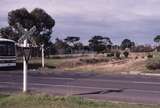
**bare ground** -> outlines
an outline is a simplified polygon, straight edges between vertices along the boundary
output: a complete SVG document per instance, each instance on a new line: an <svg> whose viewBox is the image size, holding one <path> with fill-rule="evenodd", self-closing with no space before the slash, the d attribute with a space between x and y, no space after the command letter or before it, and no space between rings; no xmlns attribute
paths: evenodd
<svg viewBox="0 0 160 108"><path fill-rule="evenodd" d="M139 72L143 72L147 70L145 66L146 64L147 57L145 53L131 53L129 57L130 58L126 58L122 57L122 59L116 59L113 57L107 57L103 55L93 55L85 56L70 58L64 58L66 57L59 59L52 58L48 59L45 59L45 66L51 69L61 70L66 71L70 71L87 72L91 72L106 73L110 73L131 72L135 73ZM34 59L30 60L30 64L33 68L34 66L35 65L41 67L41 60L39 57L38 59ZM93 61L90 63L82 61L87 59ZM22 64L21 61L18 61L18 62Z"/></svg>
<svg viewBox="0 0 160 108"><path fill-rule="evenodd" d="M72 71L91 72L98 72L109 73L107 72L111 73L124 72L142 72L146 70L145 64L147 59L148 58L146 58L144 53L139 53L135 54L131 54L128 59L124 59L124 58L119 60L115 59L109 59L109 61L108 62L104 62L92 64L88 64L81 62L80 61L81 58L77 58L75 59L69 60L57 67L61 68L60 69ZM101 59L103 57L96 57L93 59L97 58Z"/></svg>

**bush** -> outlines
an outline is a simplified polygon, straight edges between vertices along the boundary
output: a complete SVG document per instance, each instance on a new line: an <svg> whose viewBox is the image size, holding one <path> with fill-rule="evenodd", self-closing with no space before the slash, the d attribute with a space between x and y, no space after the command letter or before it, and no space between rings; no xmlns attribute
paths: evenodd
<svg viewBox="0 0 160 108"><path fill-rule="evenodd" d="M160 69L160 57L156 57L154 58L149 58L147 62L146 67L149 69Z"/></svg>
<svg viewBox="0 0 160 108"><path fill-rule="evenodd" d="M123 51L123 55L126 57L124 58L128 58L129 54L129 53L130 52L126 51L124 53Z"/></svg>
<svg viewBox="0 0 160 108"><path fill-rule="evenodd" d="M146 57L150 58L153 58L153 55L150 54Z"/></svg>
<svg viewBox="0 0 160 108"><path fill-rule="evenodd" d="M146 57L144 56L140 57L143 59Z"/></svg>
<svg viewBox="0 0 160 108"><path fill-rule="evenodd" d="M112 52L110 53L109 54L108 52L107 57L113 57L114 55L114 53Z"/></svg>
<svg viewBox="0 0 160 108"><path fill-rule="evenodd" d="M154 49L149 45L138 45L140 46L136 46L130 50L133 52L152 52Z"/></svg>
<svg viewBox="0 0 160 108"><path fill-rule="evenodd" d="M135 59L138 59L138 56L136 56Z"/></svg>
<svg viewBox="0 0 160 108"><path fill-rule="evenodd" d="M105 58L104 59L102 58L97 59L99 58L95 59L97 58L92 58L90 59L80 59L81 62L88 64L94 64L98 63L107 62L110 60Z"/></svg>
<svg viewBox="0 0 160 108"><path fill-rule="evenodd" d="M121 54L118 50L115 54L117 58L121 58L120 57Z"/></svg>

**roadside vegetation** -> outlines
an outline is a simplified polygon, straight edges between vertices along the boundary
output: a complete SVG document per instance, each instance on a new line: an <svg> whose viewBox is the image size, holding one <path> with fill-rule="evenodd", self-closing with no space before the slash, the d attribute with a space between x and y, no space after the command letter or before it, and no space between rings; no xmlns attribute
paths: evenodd
<svg viewBox="0 0 160 108"><path fill-rule="evenodd" d="M84 72L95 72L100 74L115 73L126 72L135 71L139 71L143 72L147 69L145 65L146 63L147 58L147 54L143 53L126 53L126 55L124 55L125 52L119 52L117 55L117 52L113 53L99 54L84 54L86 55L80 54L82 55L78 54L70 55L71 54L65 55L54 55L49 57L51 58L46 58L45 61L45 67L50 70L58 70L67 71ZM32 59L29 63L29 67L30 69L34 69L41 68L41 58L32 58ZM21 64L21 69L22 67L22 60L17 60L18 64ZM120 53L120 56L119 54Z"/></svg>
<svg viewBox="0 0 160 108"><path fill-rule="evenodd" d="M22 94L20 95L15 95L9 96L3 97L5 96L0 96L0 108L159 108L160 106L158 105L149 105L135 104L121 103L103 102L99 102L83 99L85 98L75 97L56 97L45 95L26 95Z"/></svg>
<svg viewBox="0 0 160 108"><path fill-rule="evenodd" d="M147 62L146 67L151 70L156 70L160 69L160 54L158 53L153 54L155 55L148 55L148 59Z"/></svg>
<svg viewBox="0 0 160 108"><path fill-rule="evenodd" d="M37 46L33 46L32 49L33 49L31 54L32 58L29 63L29 69L37 69L41 68L41 46L44 45L45 53L45 68L56 69L71 71L88 72L111 73L128 72L126 73L135 72L150 72L153 70L160 70L160 57L156 57L152 54L155 50L160 51L160 35L155 36L153 40L157 45L157 46L138 44L132 40L128 39L129 38L124 38L120 44L114 43L113 42L111 37L99 35L94 35L88 39L88 44L83 44L80 37L71 35L64 38L59 37L55 39L56 40L51 42L51 35L54 28L55 24L58 24L55 19L50 16L46 11L40 8L36 8L29 12L26 8L19 8L21 9L10 10L8 13L8 26L0 28L0 33L2 38L13 39L16 43L23 33L22 27L26 29L26 30L30 30L34 25L37 28L33 36L32 36ZM21 48L17 44L17 51L16 49L17 58L22 58ZM17 69L22 69L22 60L17 59Z"/></svg>

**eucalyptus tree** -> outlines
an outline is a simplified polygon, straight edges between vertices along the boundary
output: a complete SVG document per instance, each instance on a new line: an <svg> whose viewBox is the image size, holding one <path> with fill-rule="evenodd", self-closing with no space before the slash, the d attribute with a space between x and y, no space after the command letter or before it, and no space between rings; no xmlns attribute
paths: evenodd
<svg viewBox="0 0 160 108"><path fill-rule="evenodd" d="M154 38L154 42L158 43L159 45L160 43L160 35L158 35Z"/></svg>
<svg viewBox="0 0 160 108"><path fill-rule="evenodd" d="M7 27L1 28L0 32L3 37L15 40L16 41L18 41L18 38L22 35L17 26L18 23L23 26L26 30L28 30L34 26L36 26L36 31L33 35L34 38L38 46L39 45L44 44L46 46L50 45L50 39L52 32L52 28L53 28L55 24L55 20L46 12L42 9L38 8L36 8L30 12L28 12L28 10L24 8L19 8L21 9L11 10L8 14L8 22L9 26Z"/></svg>
<svg viewBox="0 0 160 108"><path fill-rule="evenodd" d="M89 45L92 50L98 53L100 53L106 51L107 48L111 48L112 44L112 43L109 37L97 36L92 37L89 41Z"/></svg>
<svg viewBox="0 0 160 108"><path fill-rule="evenodd" d="M135 43L128 39L124 39L121 44L121 47L123 50L127 48L131 48L135 46Z"/></svg>
<svg viewBox="0 0 160 108"><path fill-rule="evenodd" d="M79 50L77 49L76 49L80 39L80 37L73 36L69 36L64 39L64 40L71 48L71 52L72 54L75 50Z"/></svg>

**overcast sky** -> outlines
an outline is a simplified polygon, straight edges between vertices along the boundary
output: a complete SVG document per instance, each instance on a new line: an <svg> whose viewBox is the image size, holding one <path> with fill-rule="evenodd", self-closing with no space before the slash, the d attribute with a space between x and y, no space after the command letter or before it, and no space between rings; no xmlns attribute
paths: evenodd
<svg viewBox="0 0 160 108"><path fill-rule="evenodd" d="M52 39L55 39L57 37L63 38L67 36L80 36L82 41L87 44L88 39L95 35L99 35L106 36L110 37L112 41L116 44L120 43L124 38L128 38L133 40L139 44L149 44L153 43L153 39L156 35L160 34L160 0L0 0L0 27L3 27L7 25L7 17L8 11L24 7L30 11L37 7L43 9L55 19L56 23L55 27L53 29Z"/></svg>

